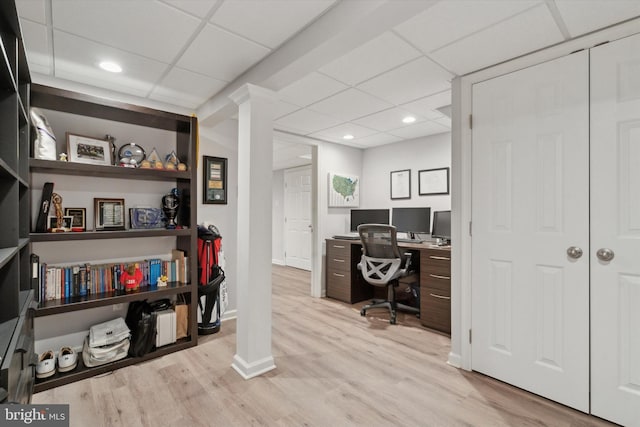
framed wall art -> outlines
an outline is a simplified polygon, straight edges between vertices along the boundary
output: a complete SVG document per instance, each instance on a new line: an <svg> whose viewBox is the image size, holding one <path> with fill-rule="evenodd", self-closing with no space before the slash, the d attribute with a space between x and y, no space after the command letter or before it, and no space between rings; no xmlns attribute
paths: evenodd
<svg viewBox="0 0 640 427"><path fill-rule="evenodd" d="M67 150L68 158L70 162L100 165L113 165L113 147L111 142L107 140L103 140L90 137L72 134L68 132L66 133L67 145Z"/></svg>
<svg viewBox="0 0 640 427"><path fill-rule="evenodd" d="M203 204L227 204L227 159L217 157L203 156Z"/></svg>
<svg viewBox="0 0 640 427"><path fill-rule="evenodd" d="M411 169L403 170L394 171L390 172L390 197L392 200L403 199L411 199Z"/></svg>
<svg viewBox="0 0 640 427"><path fill-rule="evenodd" d="M419 170L419 195L444 195L449 194L449 167L443 168Z"/></svg>
<svg viewBox="0 0 640 427"><path fill-rule="evenodd" d="M125 208L124 199L112 199L94 198L95 228L96 231L104 231L125 230Z"/></svg>

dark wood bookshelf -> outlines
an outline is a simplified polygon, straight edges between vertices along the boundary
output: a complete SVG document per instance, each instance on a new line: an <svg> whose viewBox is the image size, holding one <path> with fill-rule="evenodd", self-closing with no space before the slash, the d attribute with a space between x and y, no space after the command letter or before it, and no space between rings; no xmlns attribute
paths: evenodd
<svg viewBox="0 0 640 427"><path fill-rule="evenodd" d="M190 229L184 228L182 229L134 229L115 231L96 231L74 232L38 233L30 233L30 238L31 242L48 242L61 241L84 240L112 239L133 238L163 237L180 236L188 236L192 233Z"/></svg>
<svg viewBox="0 0 640 427"><path fill-rule="evenodd" d="M19 178L15 171L1 158L0 159L0 176L8 178L13 178L17 179Z"/></svg>
<svg viewBox="0 0 640 427"><path fill-rule="evenodd" d="M64 313L117 304L146 299L154 300L177 294L192 291L189 283L170 282L164 287L144 287L137 291L112 291L108 292L47 301L40 302L35 314L36 317L47 316L47 315Z"/></svg>
<svg viewBox="0 0 640 427"><path fill-rule="evenodd" d="M5 248L0 248L0 268L2 268L7 262L11 261L18 251L18 247L9 247Z"/></svg>
<svg viewBox="0 0 640 427"><path fill-rule="evenodd" d="M178 179L187 181L191 179L191 171L183 171L160 169L129 168L109 165L95 165L79 163L37 159L31 158L29 162L31 171L34 172L81 176L101 177L121 179L154 180L174 181Z"/></svg>
<svg viewBox="0 0 640 427"><path fill-rule="evenodd" d="M105 373L128 366L139 363L159 357L178 351L192 347L196 345L196 341L187 337L176 342L176 343L161 347L141 357L127 357L118 361L95 367L86 367L83 362L81 352L78 353L78 365L74 371L63 373L57 372L51 377L44 379L36 379L34 391L36 393Z"/></svg>

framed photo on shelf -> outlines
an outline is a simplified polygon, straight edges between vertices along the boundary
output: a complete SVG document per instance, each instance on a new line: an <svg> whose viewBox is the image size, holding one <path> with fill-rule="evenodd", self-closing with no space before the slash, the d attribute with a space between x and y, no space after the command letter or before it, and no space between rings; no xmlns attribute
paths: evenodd
<svg viewBox="0 0 640 427"><path fill-rule="evenodd" d="M96 231L104 231L125 230L125 208L124 199L112 199L94 198L95 228Z"/></svg>
<svg viewBox="0 0 640 427"><path fill-rule="evenodd" d="M227 159L217 157L203 156L203 204L227 204Z"/></svg>
<svg viewBox="0 0 640 427"><path fill-rule="evenodd" d="M69 162L99 165L113 165L113 150L112 143L107 140L102 140L86 136L76 135L68 132L66 133L67 145L67 151Z"/></svg>
<svg viewBox="0 0 640 427"><path fill-rule="evenodd" d="M62 227L57 227L57 217L51 216L47 218L47 229L50 230L66 231L70 231L73 218L65 215L63 218Z"/></svg>
<svg viewBox="0 0 640 427"><path fill-rule="evenodd" d="M411 169L405 170L392 171L390 174L390 197L392 200L401 199L411 199Z"/></svg>
<svg viewBox="0 0 640 427"><path fill-rule="evenodd" d="M72 217L71 226L71 231L86 231L86 208L65 208L65 216L69 216Z"/></svg>
<svg viewBox="0 0 640 427"><path fill-rule="evenodd" d="M419 170L419 195L444 195L449 194L449 167L443 168Z"/></svg>

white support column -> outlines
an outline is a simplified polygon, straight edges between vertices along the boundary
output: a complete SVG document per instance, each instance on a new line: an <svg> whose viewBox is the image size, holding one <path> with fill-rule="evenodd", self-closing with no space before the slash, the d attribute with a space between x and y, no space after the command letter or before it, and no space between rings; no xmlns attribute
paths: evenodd
<svg viewBox="0 0 640 427"><path fill-rule="evenodd" d="M238 224L237 235L238 259L237 286L238 290L237 311L236 353L233 359L232 367L244 378L248 379L262 374L275 368L272 352L271 340L272 332L272 305L271 258L272 240L271 231L272 203L273 123L273 111L272 104L275 99L275 92L247 83L229 96L239 106L238 159Z"/></svg>

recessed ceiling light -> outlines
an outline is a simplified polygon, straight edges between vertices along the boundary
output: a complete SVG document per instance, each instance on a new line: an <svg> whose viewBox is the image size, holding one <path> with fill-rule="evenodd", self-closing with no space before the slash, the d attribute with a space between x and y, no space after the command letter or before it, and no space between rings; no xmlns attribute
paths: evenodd
<svg viewBox="0 0 640 427"><path fill-rule="evenodd" d="M354 139L354 136L350 134L347 134L343 136L343 139L347 140L351 140Z"/></svg>
<svg viewBox="0 0 640 427"><path fill-rule="evenodd" d="M413 116L407 116L402 119L402 122L406 124L412 123L416 121L416 118Z"/></svg>
<svg viewBox="0 0 640 427"><path fill-rule="evenodd" d="M99 65L102 69L110 72L117 73L122 72L122 67L116 63L115 62L107 61L102 61Z"/></svg>

